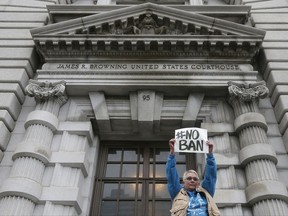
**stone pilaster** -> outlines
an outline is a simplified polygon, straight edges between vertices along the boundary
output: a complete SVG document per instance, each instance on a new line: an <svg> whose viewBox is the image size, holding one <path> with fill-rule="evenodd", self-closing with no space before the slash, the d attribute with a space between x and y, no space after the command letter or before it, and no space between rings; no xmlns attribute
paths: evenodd
<svg viewBox="0 0 288 216"><path fill-rule="evenodd" d="M14 161L9 178L5 181L1 188L0 195L0 215L10 216L23 215L33 215L35 205L40 199L42 191L42 179L46 165L49 161L51 154L50 146L53 138L53 132L57 130L58 124L58 113L61 107L67 100L65 93L65 82L61 81L56 83L44 82L39 82L31 79L26 89L26 93L28 96L35 97L37 104L35 110L29 114L25 123L26 132L23 141L19 143L12 157Z"/></svg>
<svg viewBox="0 0 288 216"><path fill-rule="evenodd" d="M232 82L228 82L229 88L230 102L234 110L235 116L236 117L234 123L235 129L239 136L240 145L241 149L239 155L241 164L245 169L246 177L248 185L245 191L247 200L252 207L253 213L255 215L286 215L288 210L287 205L287 200L288 196L286 187L278 178L278 174L276 169L277 159L275 151L268 142L267 135L267 130L268 128L264 116L259 113L258 104L258 100L267 96L268 90L264 82L259 82L251 84L240 84Z"/></svg>

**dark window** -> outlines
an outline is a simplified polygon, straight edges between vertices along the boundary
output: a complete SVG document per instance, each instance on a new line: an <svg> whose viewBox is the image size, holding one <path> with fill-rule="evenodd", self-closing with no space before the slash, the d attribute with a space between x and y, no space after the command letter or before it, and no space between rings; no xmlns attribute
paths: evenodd
<svg viewBox="0 0 288 216"><path fill-rule="evenodd" d="M171 200L167 188L167 183L165 171L165 166L169 151L167 142L119 142L103 142L101 145L96 174L93 198L90 216L165 216L170 215L169 211L171 207ZM186 169L195 168L187 165L192 164L193 156L189 154L189 158L184 155L177 155L177 167L180 177Z"/></svg>

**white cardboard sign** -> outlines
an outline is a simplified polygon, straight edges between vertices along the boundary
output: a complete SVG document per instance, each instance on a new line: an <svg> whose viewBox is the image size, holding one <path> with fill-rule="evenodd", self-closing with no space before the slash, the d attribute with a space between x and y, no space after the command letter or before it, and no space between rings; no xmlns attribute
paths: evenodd
<svg viewBox="0 0 288 216"><path fill-rule="evenodd" d="M174 151L176 152L197 153L208 153L208 146L206 142L207 140L207 131L206 129L191 127L193 128L184 128L175 130L175 139L176 141L174 145Z"/></svg>

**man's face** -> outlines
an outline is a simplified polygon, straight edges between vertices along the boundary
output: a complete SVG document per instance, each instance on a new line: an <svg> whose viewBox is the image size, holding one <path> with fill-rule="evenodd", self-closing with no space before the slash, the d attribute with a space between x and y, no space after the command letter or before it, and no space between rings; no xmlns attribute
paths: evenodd
<svg viewBox="0 0 288 216"><path fill-rule="evenodd" d="M198 187L199 183L199 179L195 173L189 173L187 174L185 179L183 179L184 184L184 188L187 190L188 190L192 191Z"/></svg>

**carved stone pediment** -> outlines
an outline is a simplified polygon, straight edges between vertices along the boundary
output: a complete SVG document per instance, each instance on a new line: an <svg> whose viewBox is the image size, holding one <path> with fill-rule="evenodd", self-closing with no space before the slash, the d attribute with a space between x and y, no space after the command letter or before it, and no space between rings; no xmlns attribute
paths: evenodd
<svg viewBox="0 0 288 216"><path fill-rule="evenodd" d="M75 19L54 24L32 30L31 32L37 48L46 60L53 58L70 57L88 57L92 58L102 56L127 56L132 57L139 56L152 57L150 56L165 57L185 57L204 58L202 57L224 58L235 57L249 60L255 56L259 49L265 34L262 30L190 12L165 6L148 3L122 8L108 12Z"/></svg>

